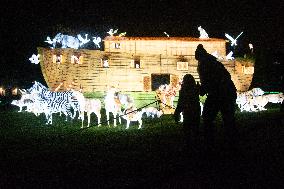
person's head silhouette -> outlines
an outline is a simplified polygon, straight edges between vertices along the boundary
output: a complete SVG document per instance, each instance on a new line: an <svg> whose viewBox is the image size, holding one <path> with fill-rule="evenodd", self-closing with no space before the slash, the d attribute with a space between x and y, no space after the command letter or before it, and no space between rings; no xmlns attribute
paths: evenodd
<svg viewBox="0 0 284 189"><path fill-rule="evenodd" d="M183 83L182 81L183 86L190 86L188 87L192 86L191 87L196 85L194 77L190 74L186 74L183 78Z"/></svg>
<svg viewBox="0 0 284 189"><path fill-rule="evenodd" d="M195 58L196 60L200 60L200 58L205 56L207 53L207 52L204 48L202 44L199 44L196 49L195 54Z"/></svg>

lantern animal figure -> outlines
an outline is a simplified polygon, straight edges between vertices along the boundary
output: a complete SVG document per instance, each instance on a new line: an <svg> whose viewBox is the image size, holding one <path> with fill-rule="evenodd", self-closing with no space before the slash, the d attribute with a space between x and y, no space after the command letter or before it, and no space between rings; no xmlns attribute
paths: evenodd
<svg viewBox="0 0 284 189"><path fill-rule="evenodd" d="M225 59L228 60L233 60L234 59L233 54L233 52L231 51L226 55Z"/></svg>
<svg viewBox="0 0 284 189"><path fill-rule="evenodd" d="M80 43L78 39L72 36L66 35L62 35L62 34L59 36L61 40L62 48L69 48L67 47L71 48L78 49L80 45Z"/></svg>
<svg viewBox="0 0 284 189"><path fill-rule="evenodd" d="M91 113L95 113L97 117L98 121L97 120L97 125L100 126L101 124L100 125L101 117L101 112L100 114L101 108L101 101L98 99L93 99L85 98L85 110L83 111L87 112L88 122L87 128L88 126L89 128L90 122Z"/></svg>
<svg viewBox="0 0 284 189"><path fill-rule="evenodd" d="M270 102L271 103L282 103L284 98L283 93L278 93L280 94L270 94L258 96L255 97L253 101L253 105L256 106L257 109L261 111L264 110L268 110L264 107Z"/></svg>
<svg viewBox="0 0 284 189"><path fill-rule="evenodd" d="M223 59L221 56L220 57L217 51L215 51L212 53L210 54L212 55L218 59L220 60Z"/></svg>
<svg viewBox="0 0 284 189"><path fill-rule="evenodd" d="M163 113L162 110L158 110L157 108L153 107L145 107L147 108L143 108L142 111L142 115L146 114L146 117L154 118L157 117L155 118L160 118Z"/></svg>
<svg viewBox="0 0 284 189"><path fill-rule="evenodd" d="M229 39L231 42L231 46L237 46L237 39L244 33L242 32L235 38L234 38L228 34L226 33L225 32L225 37Z"/></svg>
<svg viewBox="0 0 284 189"><path fill-rule="evenodd" d="M264 95L264 91L260 88L255 88L251 89L249 92L248 90L248 94L249 94L255 97L255 96L259 96Z"/></svg>
<svg viewBox="0 0 284 189"><path fill-rule="evenodd" d="M11 104L19 107L20 108L18 112L22 112L23 108L24 107L28 108L25 110L29 112L31 111L31 107L33 103L33 101L28 99L22 100L24 99L19 99L21 100L13 100L11 103Z"/></svg>
<svg viewBox="0 0 284 189"><path fill-rule="evenodd" d="M253 98L253 96L248 95L245 93L237 93L237 96L236 103L238 106L241 112L243 111L247 111L251 112L252 111L256 111L256 110L252 104L250 103L253 101L251 101Z"/></svg>
<svg viewBox="0 0 284 189"><path fill-rule="evenodd" d="M79 110L80 117L82 120L82 126L83 124L84 116L81 115L84 114L84 107L85 107L83 94L78 91L74 91L54 92L49 91L45 86L38 82L35 82L35 83L30 89L26 90L32 94L35 94L36 96L35 100L36 106L40 106L44 108L41 112L46 114L47 122L46 124L52 124L52 113L63 112L66 116L66 120L68 115L69 116L70 116L72 120L75 116L75 112ZM74 110L74 114L73 116L71 110L73 109Z"/></svg>
<svg viewBox="0 0 284 189"><path fill-rule="evenodd" d="M134 99L129 95L127 94L123 94L117 91L114 93L114 98L123 106L125 107L123 108L129 108L131 104L132 105L134 103Z"/></svg>
<svg viewBox="0 0 284 189"><path fill-rule="evenodd" d="M118 29L115 30L111 29L107 32L110 36L112 36L118 32Z"/></svg>
<svg viewBox="0 0 284 189"><path fill-rule="evenodd" d="M67 35L63 35L62 33L58 33L54 38L54 39L50 40L52 39L49 37L46 38L48 39L44 42L50 43L48 44L52 44L52 47L55 48L57 43L62 45L62 48L71 48L78 49L80 45L80 40L75 37Z"/></svg>
<svg viewBox="0 0 284 189"><path fill-rule="evenodd" d="M165 95L167 100L168 98L169 104L172 108L173 106L174 108L174 99L176 95L176 88L174 86L170 85L166 85L166 93Z"/></svg>
<svg viewBox="0 0 284 189"><path fill-rule="evenodd" d="M198 38L202 39L206 39L209 38L209 37L206 31L200 26L199 25L198 30L200 33L200 37Z"/></svg>
<svg viewBox="0 0 284 189"><path fill-rule="evenodd" d="M113 114L114 121L114 125L116 128L116 120L117 118L120 124L121 122L121 120L120 115L122 114L121 107L121 102L116 98L115 97L116 89L113 87L111 87L107 92L105 97L104 100L106 114L107 118L107 122L109 126L110 112Z"/></svg>
<svg viewBox="0 0 284 189"><path fill-rule="evenodd" d="M156 91L157 97L160 101L161 99L161 109L165 108L166 106L169 107L173 108L174 106L174 99L176 95L176 93L177 87L172 86L171 84L163 84L165 85L160 85L158 90Z"/></svg>
<svg viewBox="0 0 284 189"><path fill-rule="evenodd" d="M100 37L93 37L93 42L95 45L96 46L99 48L100 48L100 44L98 44L102 41Z"/></svg>
<svg viewBox="0 0 284 189"><path fill-rule="evenodd" d="M158 89L156 90L157 98L158 99L161 101L161 108L164 108L165 107L167 103L166 96L166 84L164 85L160 85Z"/></svg>
<svg viewBox="0 0 284 189"><path fill-rule="evenodd" d="M51 45L52 45L52 48L55 48L56 44L56 40L54 39L50 40L52 39L48 36L47 35L47 40L44 42L46 42Z"/></svg>
<svg viewBox="0 0 284 189"><path fill-rule="evenodd" d="M124 110L122 118L123 116L124 120L125 118L127 122L126 127L126 129L128 129L130 125L130 121L131 122L135 121L136 123L138 120L139 125L138 129L141 129L142 125L142 116L143 112L142 111L138 111L135 107L131 106L131 107Z"/></svg>
<svg viewBox="0 0 284 189"><path fill-rule="evenodd" d="M21 90L20 88L19 90L21 93L22 94L20 99L18 100L13 100L11 103L11 104L19 107L20 108L18 112L22 112L24 106L25 107L26 107L28 112L29 112L31 111L31 107L34 101L33 95L27 93L25 89Z"/></svg>
<svg viewBox="0 0 284 189"><path fill-rule="evenodd" d="M39 59L40 55L39 54L37 55L34 54L28 59L32 62L30 63L37 64L41 61Z"/></svg>
<svg viewBox="0 0 284 189"><path fill-rule="evenodd" d="M69 116L70 117L72 118L71 106L68 102L68 99L63 99L59 101L53 100L52 101L44 99L39 96L36 98L35 103L36 104L34 108L35 108L37 112L35 113L44 113L46 117L47 120L46 125L51 124L53 123L52 116L53 113L61 113L61 112L65 115L66 119L65 118L66 122Z"/></svg>
<svg viewBox="0 0 284 189"><path fill-rule="evenodd" d="M118 35L120 37L124 37L126 34L126 32L123 32Z"/></svg>
<svg viewBox="0 0 284 189"><path fill-rule="evenodd" d="M80 42L79 46L81 47L82 46L90 41L90 39L88 39L88 34L85 34L85 38L82 37L81 34L78 34L77 36Z"/></svg>
<svg viewBox="0 0 284 189"><path fill-rule="evenodd" d="M239 93L237 93L237 97L236 102L238 106L239 107L241 112L244 111L248 111L250 112L257 111L257 107L254 107L259 103L255 102L255 97L260 96L261 96L265 93L264 92L262 89L258 88L254 88L250 90L245 92Z"/></svg>

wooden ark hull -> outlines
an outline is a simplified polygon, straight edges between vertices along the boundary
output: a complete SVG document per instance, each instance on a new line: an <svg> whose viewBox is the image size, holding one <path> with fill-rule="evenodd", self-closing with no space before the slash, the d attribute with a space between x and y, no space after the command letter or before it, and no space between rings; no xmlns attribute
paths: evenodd
<svg viewBox="0 0 284 189"><path fill-rule="evenodd" d="M157 82L161 78L161 82L165 81L165 77L167 82L176 85L183 76L188 73L192 74L198 82L199 78L197 71L197 62L193 56L177 56L146 54L135 54L120 52L111 53L105 51L81 49L80 50L72 49L57 49L43 48L39 47L38 52L40 55L40 64L43 76L48 86L51 90L55 90L59 86L61 86L59 90L67 90L70 88L77 89L83 89L84 92L106 91L108 86L113 86L117 87L122 91L151 91L157 89ZM253 62L238 61L234 60L232 61L226 61L222 62L227 69L229 71L238 91L246 91L250 86L253 75ZM80 61L76 62L71 58L75 53ZM183 67L178 67L177 62L187 62ZM103 63L104 60L108 60L109 67L104 67ZM139 67L135 67L135 62L137 61L137 57L139 57ZM61 60L56 63L55 56L60 56Z"/></svg>

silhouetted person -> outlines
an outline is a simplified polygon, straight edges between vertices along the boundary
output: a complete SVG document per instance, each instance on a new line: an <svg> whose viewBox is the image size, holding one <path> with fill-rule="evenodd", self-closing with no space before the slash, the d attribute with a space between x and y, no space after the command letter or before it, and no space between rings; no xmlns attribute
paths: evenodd
<svg viewBox="0 0 284 189"><path fill-rule="evenodd" d="M196 139L198 139L199 133L200 115L201 109L199 99L199 88L196 84L194 77L190 74L186 74L183 78L182 84L179 93L179 97L176 109L175 108L174 116L176 123L179 122L180 114L182 111L183 115L183 128L187 145L187 146L191 145L195 145L190 142L196 142Z"/></svg>
<svg viewBox="0 0 284 189"><path fill-rule="evenodd" d="M282 74L281 79L281 91L284 95L284 78L282 77L284 77ZM284 101L282 101L280 108L280 112L284 112ZM283 72L282 71L282 73L283 73Z"/></svg>
<svg viewBox="0 0 284 189"><path fill-rule="evenodd" d="M222 63L218 61L215 57L210 54L209 55L200 43L195 52L195 57L198 61L198 65L197 70L199 74L201 86L200 87L200 95L208 94L204 106L202 116L204 124L204 133L205 139L208 145L211 145L214 141L215 130L214 125L214 121L219 111L221 112L224 124L225 134L225 140L227 144L231 145L235 145L238 140L238 132L236 128L234 115L235 111L235 104L237 95L235 86L231 78L230 73L226 69Z"/></svg>

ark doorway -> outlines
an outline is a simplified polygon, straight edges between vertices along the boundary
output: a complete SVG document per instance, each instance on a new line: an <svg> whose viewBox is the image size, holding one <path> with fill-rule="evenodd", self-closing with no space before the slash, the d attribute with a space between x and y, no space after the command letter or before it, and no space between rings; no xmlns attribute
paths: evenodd
<svg viewBox="0 0 284 189"><path fill-rule="evenodd" d="M152 91L154 91L158 89L159 87L160 86L164 84L170 84L170 74L151 74L151 87Z"/></svg>

